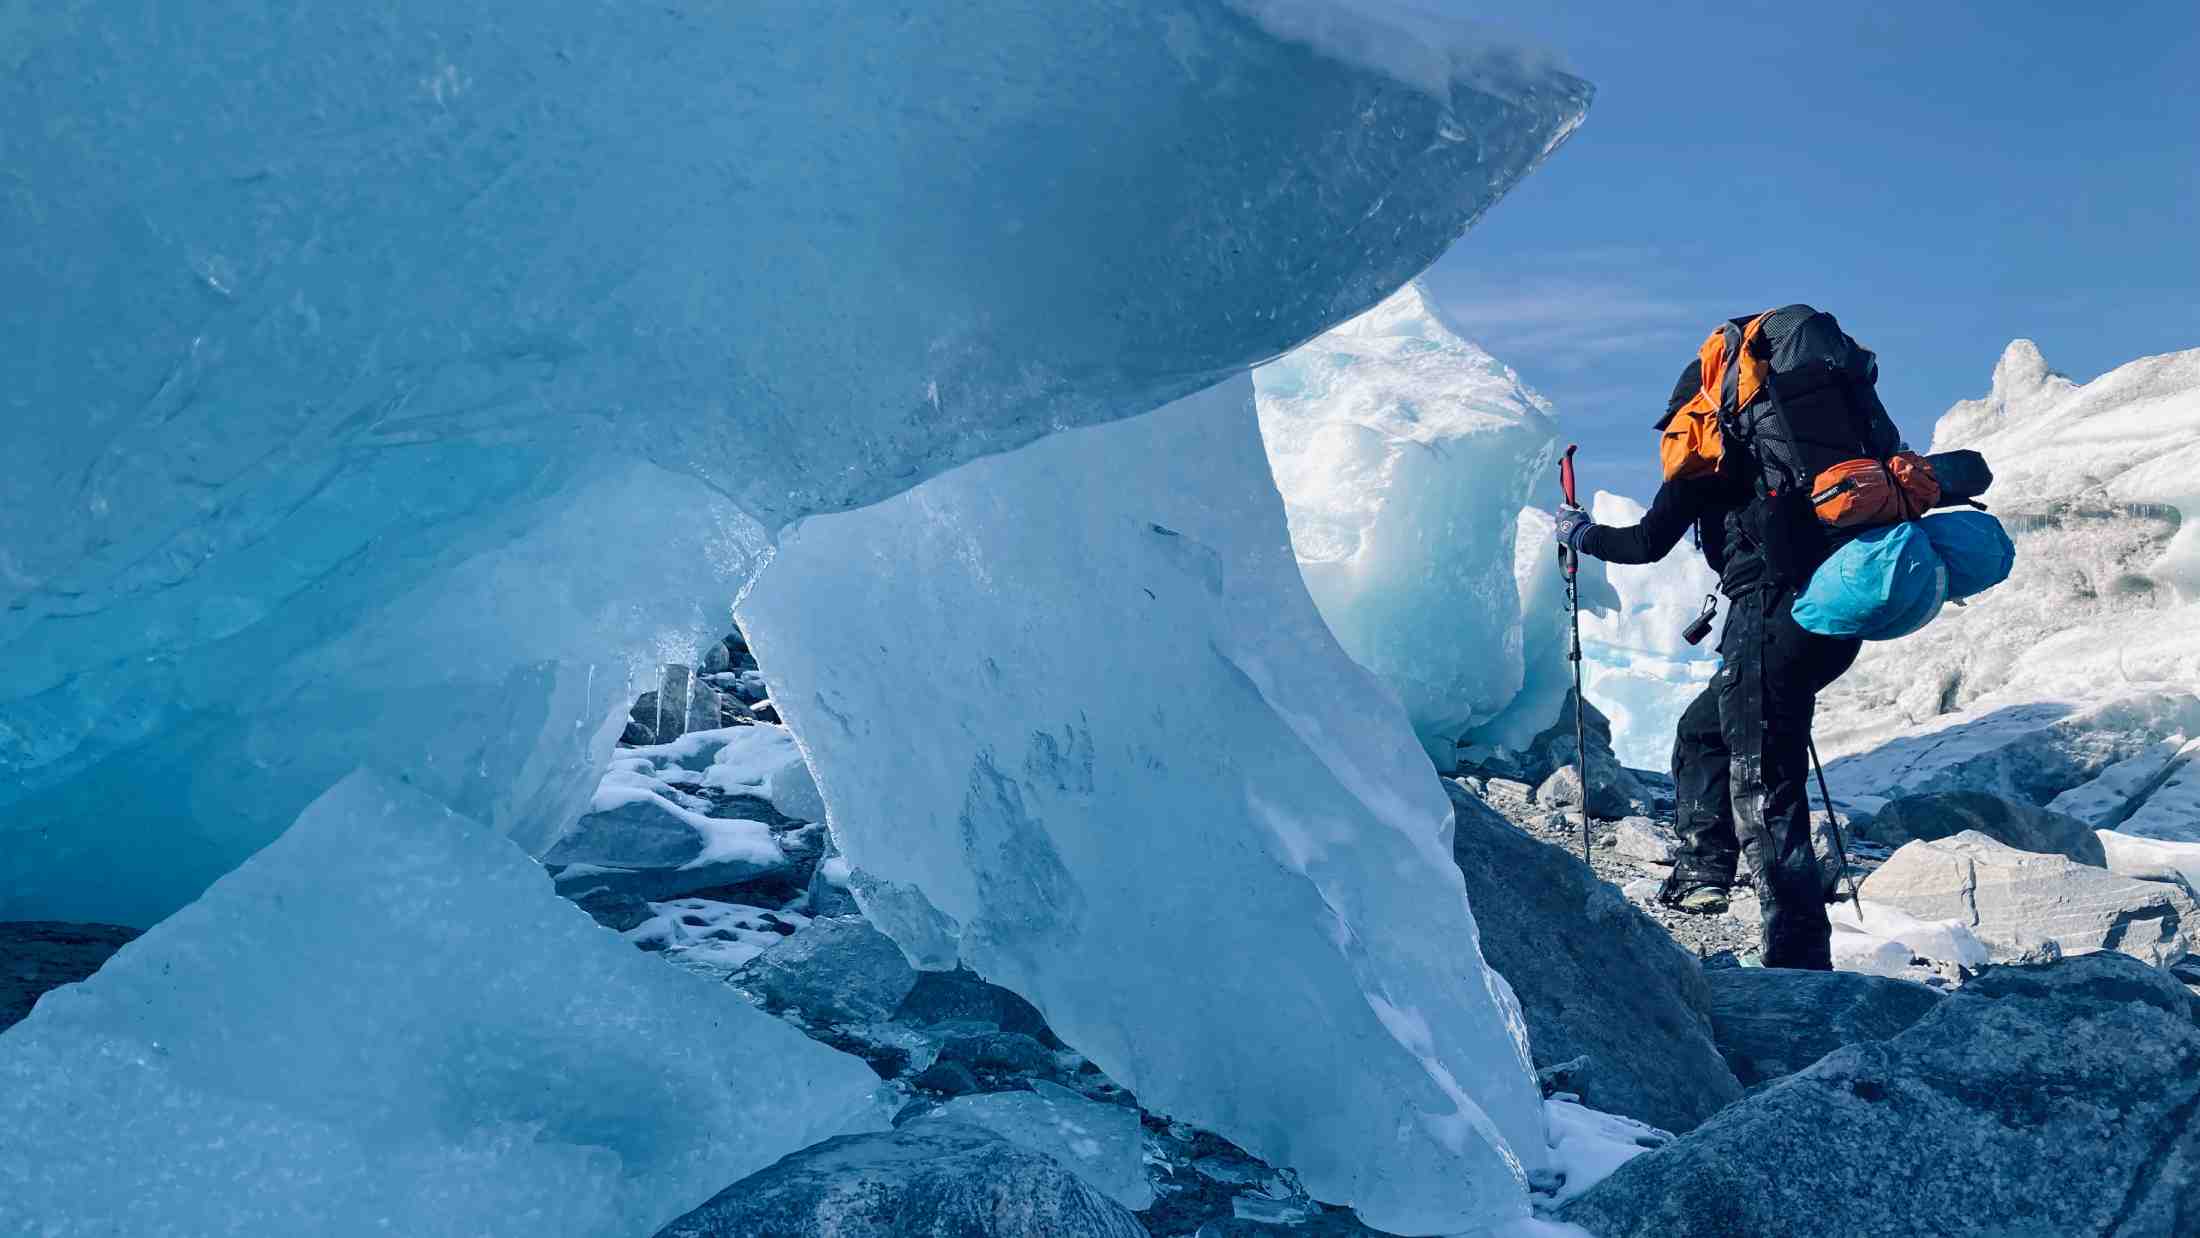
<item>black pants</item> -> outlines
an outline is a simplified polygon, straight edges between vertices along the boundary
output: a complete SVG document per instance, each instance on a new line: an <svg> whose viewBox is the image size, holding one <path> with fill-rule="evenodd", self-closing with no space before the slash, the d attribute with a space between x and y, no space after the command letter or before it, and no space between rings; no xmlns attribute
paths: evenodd
<svg viewBox="0 0 2200 1238"><path fill-rule="evenodd" d="M1849 669L1861 642L1815 635L1798 627L1790 612L1793 593L1760 591L1733 601L1720 647L1722 667L1679 722L1673 759L1680 850L1667 894L1675 895L1699 884L1730 885L1740 862L1761 902L1762 960L1767 967L1830 969L1830 925L1819 867L1811 845L1808 744L1816 694Z"/></svg>

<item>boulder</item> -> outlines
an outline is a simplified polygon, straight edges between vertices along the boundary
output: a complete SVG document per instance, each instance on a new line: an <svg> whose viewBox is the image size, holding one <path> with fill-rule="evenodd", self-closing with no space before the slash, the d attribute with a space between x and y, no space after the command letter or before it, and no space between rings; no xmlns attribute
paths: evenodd
<svg viewBox="0 0 2200 1238"><path fill-rule="evenodd" d="M1548 807L1571 807L1580 804L1579 771L1576 765L1574 693L1568 689L1556 721L1532 740L1520 763L1525 781L1538 786L1538 801ZM1588 809L1593 816L1616 818L1625 817L1637 802L1648 804L1649 795L1614 754L1610 721L1591 704L1583 712L1583 732L1587 745L1592 794ZM1554 786L1551 778L1571 768L1573 777ZM1570 787L1571 797L1561 800L1545 798L1545 788L1555 795L1566 795Z"/></svg>
<svg viewBox="0 0 2200 1238"><path fill-rule="evenodd" d="M735 974L733 982L758 998L769 1010L798 1012L807 1023L821 1025L876 1023L888 1020L917 983L918 975L897 946L860 917L818 919L764 951Z"/></svg>
<svg viewBox="0 0 2200 1238"><path fill-rule="evenodd" d="M711 817L684 806L656 790L625 787L599 791L595 803L600 810L583 815L541 858L556 871L561 893L600 886L654 900L740 884L792 867L767 823L743 819Z"/></svg>
<svg viewBox="0 0 2200 1238"><path fill-rule="evenodd" d="M1006 1238L1147 1238L1137 1216L1049 1157L1028 1151L984 1129L952 1120L918 1120L895 1131L838 1137L800 1151L738 1182L657 1232L656 1238Z"/></svg>
<svg viewBox="0 0 2200 1238"><path fill-rule="evenodd" d="M1912 981L1843 972L1733 967L1707 970L1715 1044L1744 1087L1756 1087L1801 1070L1843 1045L1893 1038L1941 1002L1941 993Z"/></svg>
<svg viewBox="0 0 2200 1238"><path fill-rule="evenodd" d="M1713 1043L1709 990L1698 964L1658 924L1569 853L1520 831L1456 782L1446 781L1455 811L1454 850L1479 927L1484 957L1512 986L1523 1008L1536 1066L1545 1067L1587 1055L1590 1063L1568 1072L1586 1104L1673 1131L1690 1130L1743 1092Z"/></svg>
<svg viewBox="0 0 2200 1238"><path fill-rule="evenodd" d="M1672 828L1646 817L1635 816L1622 819L1614 829L1613 846L1619 854L1648 864L1671 865L1679 847L1679 839Z"/></svg>
<svg viewBox="0 0 2200 1238"><path fill-rule="evenodd" d="M2019 851L1976 831L1964 831L1946 839L1907 843L1860 885L1865 902L1884 904L1922 921L1953 919L1968 925L1997 961L2031 959L2116 949L2159 966L2189 953L2200 928L2200 907L2182 882L2137 880L2055 855Z"/></svg>
<svg viewBox="0 0 2200 1238"><path fill-rule="evenodd" d="M0 1032L27 1017L41 995L62 985L78 982L94 974L116 950L138 937L142 930L116 925L51 921L0 922Z"/></svg>
<svg viewBox="0 0 2200 1238"><path fill-rule="evenodd" d="M1587 809L1592 817L1603 819L1623 817L1634 808L1636 800L1631 781L1624 783L1598 769L1596 783L1592 790ZM1548 810L1570 811L1582 804L1580 772L1571 764L1557 768L1539 785L1535 793L1535 802ZM1617 778L1624 778L1626 774L1615 765L1611 768L1617 772Z"/></svg>
<svg viewBox="0 0 2200 1238"><path fill-rule="evenodd" d="M1981 791L1948 791L1906 796L1891 801L1871 817L1856 824L1856 836L1897 848L1912 841L1944 839L1969 830L2021 851L2061 855L2080 863L2101 867L2107 864L2103 847L2090 825L2076 818Z"/></svg>
<svg viewBox="0 0 2200 1238"><path fill-rule="evenodd" d="M1155 1194L1144 1165L1140 1112L1135 1106L1100 1103L1052 1083L1037 1081L1032 1089L966 1096L949 1101L921 1121L959 1121L990 1130L1022 1148L1053 1158L1100 1192L1131 1209L1140 1211L1153 1205Z"/></svg>
<svg viewBox="0 0 2200 1238"><path fill-rule="evenodd" d="M945 1024L979 1024L1030 1037L1049 1046L1059 1045L1038 1010L1020 995L990 983L967 968L959 966L953 970L920 972L915 983L894 1013L894 1021L929 1028Z"/></svg>
<svg viewBox="0 0 2200 1238"><path fill-rule="evenodd" d="M2169 1238L2189 1233L2200 1205L2200 1031L2184 1014L2188 996L2168 975L2126 957L2105 952L2031 968L1998 968L1961 989L1892 1039L1850 1044L1759 1093L1670 1144L1635 1157L1557 1215L1603 1238L1755 1238L1773 1233L1798 1238L1937 1238L1948 1233Z"/></svg>

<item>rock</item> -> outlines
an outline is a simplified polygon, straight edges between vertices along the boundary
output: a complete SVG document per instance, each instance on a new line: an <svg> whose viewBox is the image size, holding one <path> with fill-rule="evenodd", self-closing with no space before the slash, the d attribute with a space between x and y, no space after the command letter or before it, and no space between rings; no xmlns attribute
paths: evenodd
<svg viewBox="0 0 2200 1238"><path fill-rule="evenodd" d="M1454 855L1463 874L1487 960L1512 986L1522 1005L1537 1066L1548 1066L1586 1055L1591 1064L1571 1073L1586 1104L1674 1131L1691 1129L1743 1092L1713 1044L1709 991L1699 966L1659 925L1565 851L1524 834L1455 782L1447 782L1455 811Z"/></svg>
<svg viewBox="0 0 2200 1238"><path fill-rule="evenodd" d="M1032 1038L1048 1048L1060 1046L1037 1009L1019 995L986 981L967 968L960 966L950 971L923 971L894 1014L895 1021L927 1028L944 1024L983 1024Z"/></svg>
<svg viewBox="0 0 2200 1238"><path fill-rule="evenodd" d="M1721 968L1704 973L1711 990L1711 1010L1715 1044L1743 1085L1752 1088L1800 1070L1843 1045L1891 1038L1914 1023L1943 1000L1941 994L1919 983L1870 975L1763 968Z"/></svg>
<svg viewBox="0 0 2200 1238"><path fill-rule="evenodd" d="M698 680L692 684L688 699L684 728L686 732L714 730L726 724L723 706L725 702L714 689Z"/></svg>
<svg viewBox="0 0 2200 1238"><path fill-rule="evenodd" d="M656 715L652 727L658 743L666 743L684 734L688 728L688 704L692 679L690 668L681 664L669 663L662 666L660 683L656 697Z"/></svg>
<svg viewBox="0 0 2200 1238"><path fill-rule="evenodd" d="M94 974L113 953L140 935L142 930L118 925L53 921L0 921L0 1032L27 1017L41 995L61 985L76 983Z"/></svg>
<svg viewBox="0 0 2200 1238"><path fill-rule="evenodd" d="M894 943L861 918L815 919L805 928L773 945L735 974L733 983L755 995L769 1010L797 1012L812 1024L857 1024L887 1021L918 981L918 975Z"/></svg>
<svg viewBox="0 0 2200 1238"><path fill-rule="evenodd" d="M910 1082L913 1087L952 1097L977 1092L981 1086L974 1074L964 1064L949 1061L935 1063L912 1078Z"/></svg>
<svg viewBox="0 0 2200 1238"><path fill-rule="evenodd" d="M1654 901L1663 884L1663 878L1650 876L1628 881L1622 888L1622 894L1632 902L1646 905Z"/></svg>
<svg viewBox="0 0 2200 1238"><path fill-rule="evenodd" d="M804 911L813 916L848 916L861 914L850 885L850 867L832 842L828 833L826 848L812 872L805 896Z"/></svg>
<svg viewBox="0 0 2200 1238"><path fill-rule="evenodd" d="M1972 830L2020 851L2060 855L2098 868L2107 865L2103 846L2090 825L2074 817L2025 804L1983 791L1953 791L1907 796L1892 800L1874 815L1856 825L1857 836L1898 848L1911 841L1943 839Z"/></svg>
<svg viewBox="0 0 2200 1238"><path fill-rule="evenodd" d="M776 708L769 699L760 699L750 706L751 715L758 721L777 725L781 724L782 720Z"/></svg>
<svg viewBox="0 0 2200 1238"><path fill-rule="evenodd" d="M1671 828L1646 817L1635 816L1622 819L1613 831L1613 845L1619 854L1650 864L1671 865L1680 844L1677 835Z"/></svg>
<svg viewBox="0 0 2200 1238"><path fill-rule="evenodd" d="M2183 883L2132 879L2062 857L2019 851L1973 830L1944 839L1907 843L1861 884L1861 897L1923 920L1954 919L1969 924L1997 961L2036 957L2049 945L2064 956L2099 950L2118 950L2159 966L2190 952L2200 925L2200 907Z"/></svg>
<svg viewBox="0 0 2200 1238"><path fill-rule="evenodd" d="M2189 1234L2200 1205L2200 1033L2179 1009L2187 996L2168 976L2134 960L2106 952L2030 969L1997 968L1938 1004L1898 1037L1848 1045L1766 1089L1671 1144L1634 1158L1557 1215L1604 1238L1751 1238L1772 1233L1800 1238L1922 1238L1951 1234L2153 1236Z"/></svg>
<svg viewBox="0 0 2200 1238"><path fill-rule="evenodd" d="M938 1060L961 1063L979 1073L981 1078L1042 1077L1054 1072L1056 1064L1053 1054L1035 1038L1026 1034L995 1031L977 1031L950 1036L941 1044Z"/></svg>
<svg viewBox="0 0 2200 1238"><path fill-rule="evenodd" d="M617 890L599 883L571 892L560 890L561 894L580 907L601 925L614 931L623 933L650 920L655 914L646 900L630 891Z"/></svg>
<svg viewBox="0 0 2200 1238"><path fill-rule="evenodd" d="M1135 1106L1101 1103L1054 1084L1038 1080L1030 1091L1013 1091L967 1096L947 1102L923 1121L962 1121L988 1129L1025 1149L1053 1158L1100 1192L1131 1209L1140 1211L1153 1205L1155 1193L1144 1166L1140 1112Z"/></svg>
<svg viewBox="0 0 2200 1238"><path fill-rule="evenodd" d="M838 1137L798 1152L733 1185L657 1232L656 1238L1004 1238L1147 1238L1135 1214L1085 1183L1057 1161L1019 1147L986 1130L956 1121L923 1119L889 1132Z"/></svg>
<svg viewBox="0 0 2200 1238"><path fill-rule="evenodd" d="M556 869L559 892L580 891L598 885L654 900L732 886L789 868L791 862L765 822L707 817L657 793L629 789L608 800L601 791L596 802L610 807L584 815L542 856L544 864Z"/></svg>
<svg viewBox="0 0 2200 1238"><path fill-rule="evenodd" d="M1588 806L1590 816L1602 819L1620 818L1628 814L1641 797L1639 789L1616 761L1607 768L1592 762L1592 769L1596 779ZM1579 771L1569 763L1556 769L1536 789L1534 802L1546 808L1568 810L1576 808L1581 804L1581 787Z"/></svg>
<svg viewBox="0 0 2200 1238"><path fill-rule="evenodd" d="M1638 801L1647 805L1650 797L1613 753L1610 721L1591 704L1585 710L1583 731L1589 751L1588 758L1593 794L1589 807L1592 815L1610 818L1624 817ZM1575 766L1574 694L1568 689L1556 721L1532 740L1521 762L1524 780L1539 785L1539 801L1554 807L1554 802L1541 799L1540 791L1559 770ZM1580 803L1578 789L1565 804L1574 805ZM1578 768L1573 785L1578 787Z"/></svg>
<svg viewBox="0 0 2200 1238"><path fill-rule="evenodd" d="M657 690L651 689L640 694L630 709L629 717L619 743L628 746L643 746L657 743Z"/></svg>

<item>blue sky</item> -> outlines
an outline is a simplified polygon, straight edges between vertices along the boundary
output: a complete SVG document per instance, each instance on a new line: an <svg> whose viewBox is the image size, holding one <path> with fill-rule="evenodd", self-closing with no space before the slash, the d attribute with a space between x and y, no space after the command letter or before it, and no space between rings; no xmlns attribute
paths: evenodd
<svg viewBox="0 0 2200 1238"><path fill-rule="evenodd" d="M1648 498L1658 483L1651 429L1678 370L1713 323L1796 299L1828 309L1881 358L1881 393L1905 431L1921 445L1949 403L1984 393L2000 350L2017 335L2036 339L2052 367L2084 380L2133 358L2200 345L2200 0L2114 4L1653 4L1507 0L1497 26L1553 49L1599 89L1589 120L1570 143L1487 216L1425 277L1432 292L1481 342L1556 403L1567 437L1580 440L1583 484Z"/></svg>

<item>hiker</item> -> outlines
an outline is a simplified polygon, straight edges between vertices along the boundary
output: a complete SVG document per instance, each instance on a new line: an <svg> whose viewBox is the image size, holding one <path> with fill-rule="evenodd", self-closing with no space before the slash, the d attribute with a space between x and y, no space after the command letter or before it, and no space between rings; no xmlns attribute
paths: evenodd
<svg viewBox="0 0 2200 1238"><path fill-rule="evenodd" d="M1579 506L1558 511L1556 538L1577 552L1622 565L1660 561L1691 528L1729 603L1719 671L1678 722L1673 758L1679 852L1659 899L1697 915L1724 912L1739 861L1760 900L1763 966L1828 970L1831 964L1827 882L1813 848L1808 788L1811 771L1810 730L1816 696L1854 663L1862 642L1805 631L1790 613L1793 600L1834 544L1812 511L1810 482L1830 460L1850 455L1882 459L1904 450L1874 391L1876 362L1825 315L1802 305L1724 324L1682 373L1660 422L1666 479L1640 523L1623 528L1596 525ZM1784 422L1769 426L1768 405Z"/></svg>

